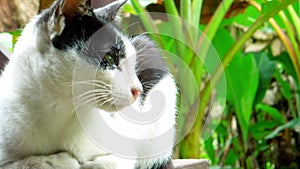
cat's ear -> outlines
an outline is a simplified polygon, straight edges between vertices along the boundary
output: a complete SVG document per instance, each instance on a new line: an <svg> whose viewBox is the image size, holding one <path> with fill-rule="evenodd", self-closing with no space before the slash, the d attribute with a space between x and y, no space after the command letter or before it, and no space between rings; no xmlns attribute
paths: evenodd
<svg viewBox="0 0 300 169"><path fill-rule="evenodd" d="M50 37L51 39L61 34L64 29L67 22L71 22L76 19L79 18L84 15L88 14L92 12L91 4L91 0L59 0L55 6L54 5L55 8L50 19L49 23Z"/></svg>
<svg viewBox="0 0 300 169"><path fill-rule="evenodd" d="M115 20L117 16L119 9L128 1L126 0L119 0L117 1L116 1L105 6L94 10L94 12L97 18L100 19L104 19L109 22L111 22Z"/></svg>

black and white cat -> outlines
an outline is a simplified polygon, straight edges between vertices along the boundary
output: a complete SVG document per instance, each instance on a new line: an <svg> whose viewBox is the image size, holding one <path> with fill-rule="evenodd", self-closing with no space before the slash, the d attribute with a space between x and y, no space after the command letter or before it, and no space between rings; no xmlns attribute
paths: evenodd
<svg viewBox="0 0 300 169"><path fill-rule="evenodd" d="M121 33L117 27L113 24L118 10L127 1L117 1L101 8L92 9L90 0L57 0L50 8L34 18L24 29L15 47L14 53L2 74L0 80L0 167L11 166L19 168L76 168L155 169L173 168L171 160L172 148L174 143L176 104L176 86L173 79L164 63L160 53L153 42L143 35L130 38ZM108 149L104 149L88 136L82 127L74 111L78 106L84 110L88 119L89 111L97 110L109 127L118 133L134 140L124 145L134 155L127 158L123 157ZM146 125L127 121L119 112L131 106L135 107L142 112L141 117L153 114L160 114L159 118ZM87 74L81 73L74 74L74 71L79 64L79 69L95 72L93 80L78 81L74 82L74 79L86 79ZM85 85L92 85L93 89L74 96L74 86L81 83ZM154 100L160 101L163 95L164 100L163 105L164 109L159 112L150 111ZM102 129L94 129L106 138L110 136ZM152 139L167 132L169 133L160 141ZM163 145L167 145L168 149L162 149L163 152L157 153L154 149L158 149ZM90 95L96 99L96 104L89 104ZM151 94L159 91L160 95ZM113 144L113 138L109 138ZM19 160L19 163L12 163Z"/></svg>

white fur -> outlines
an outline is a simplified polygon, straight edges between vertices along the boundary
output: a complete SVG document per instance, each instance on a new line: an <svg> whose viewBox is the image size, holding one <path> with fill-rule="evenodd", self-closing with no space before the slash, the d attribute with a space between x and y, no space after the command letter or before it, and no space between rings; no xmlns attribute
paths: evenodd
<svg viewBox="0 0 300 169"><path fill-rule="evenodd" d="M137 124L126 120L116 112L112 115L104 110L98 110L110 127L120 134L133 139L144 139L145 141L139 144L132 143L128 145L130 150L137 157L134 159L129 159L112 154L113 152L106 151L97 146L85 132L82 128L74 112L75 108L73 102L72 87L73 71L79 55L74 51L70 50L65 52L60 51L51 46L48 39L34 26L38 17L28 24L24 30L16 46L15 51L9 63L6 67L0 79L0 165L34 155L46 155L55 153L58 151L65 151L71 154L82 163L85 163L84 167L88 168L98 166L122 169L133 169L136 163L142 166L149 166L158 161L162 162L171 156L174 137L176 88L173 80L169 75L163 79L150 91L149 96L155 91L161 92L165 98L165 106L161 116L158 120L148 125ZM141 84L137 78L134 70L135 66L136 54L135 50L127 39L123 38L127 51L127 56L121 63L121 71L115 70L109 73L108 77L116 77L110 79L115 96L125 95L127 99L115 98L113 104L121 111L124 106L129 106L134 100L131 95L130 88L141 88ZM149 156L155 148L160 148L158 144L153 144L150 139L166 132L169 128L172 132L163 143L170 146L161 154L154 156ZM133 107L138 108L140 112L155 113L146 111L151 108L151 99L158 100L162 97L156 98L146 97L144 107L138 106L138 99L134 102ZM92 69L92 66L85 69ZM40 160L41 164L45 160ZM86 116L90 115L87 111ZM104 74L100 72L99 76ZM92 110L88 108L85 110Z"/></svg>

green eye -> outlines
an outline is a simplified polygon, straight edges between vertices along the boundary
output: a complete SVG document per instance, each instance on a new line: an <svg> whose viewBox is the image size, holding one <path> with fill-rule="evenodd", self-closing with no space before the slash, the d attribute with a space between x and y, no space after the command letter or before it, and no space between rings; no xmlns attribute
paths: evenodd
<svg viewBox="0 0 300 169"><path fill-rule="evenodd" d="M107 54L104 56L105 60L109 63L107 64L114 65L115 63L115 62L113 58L111 58L113 57L108 54Z"/></svg>

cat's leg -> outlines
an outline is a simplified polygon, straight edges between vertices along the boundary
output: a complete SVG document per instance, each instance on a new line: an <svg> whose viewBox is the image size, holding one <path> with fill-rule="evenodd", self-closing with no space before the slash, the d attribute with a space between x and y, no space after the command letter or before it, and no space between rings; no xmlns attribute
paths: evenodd
<svg viewBox="0 0 300 169"><path fill-rule="evenodd" d="M157 162L150 165L138 165L137 164L136 169L146 169L144 168L151 169L174 169L173 163L171 159L169 159L169 160L161 162Z"/></svg>
<svg viewBox="0 0 300 169"><path fill-rule="evenodd" d="M173 163L171 159L165 163L162 164L159 169L174 169Z"/></svg>
<svg viewBox="0 0 300 169"><path fill-rule="evenodd" d="M63 152L64 153L60 153L47 156L31 156L21 160L4 165L6 166L1 166L0 169L79 169L80 165L78 161L71 155L69 153Z"/></svg>
<svg viewBox="0 0 300 169"><path fill-rule="evenodd" d="M154 165L150 168L153 169L174 169L173 163L171 159L170 159L166 161L164 161L163 163L156 165Z"/></svg>
<svg viewBox="0 0 300 169"><path fill-rule="evenodd" d="M162 156L158 156L156 157L149 158L143 159L139 159L139 160L136 165L136 169L174 169L173 163L171 157Z"/></svg>
<svg viewBox="0 0 300 169"><path fill-rule="evenodd" d="M136 160L123 157L118 157L114 155L108 155L104 156L101 156L97 157L92 161L88 161L84 163L81 167L81 169L133 169L135 168Z"/></svg>

